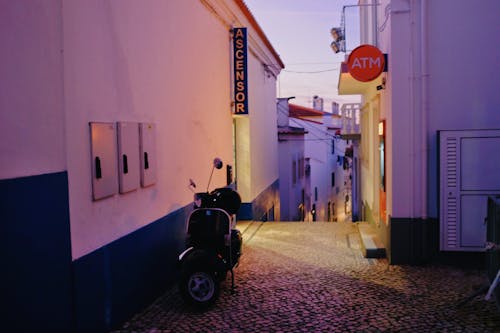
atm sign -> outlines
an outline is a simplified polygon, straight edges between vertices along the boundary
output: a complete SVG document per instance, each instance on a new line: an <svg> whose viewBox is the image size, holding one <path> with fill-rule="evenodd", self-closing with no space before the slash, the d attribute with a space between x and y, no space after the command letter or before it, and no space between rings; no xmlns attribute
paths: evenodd
<svg viewBox="0 0 500 333"><path fill-rule="evenodd" d="M354 79L363 82L368 82L375 79L383 72L385 65L385 59L383 54L377 47L370 45L361 45L354 49L349 56L347 64L349 72Z"/></svg>

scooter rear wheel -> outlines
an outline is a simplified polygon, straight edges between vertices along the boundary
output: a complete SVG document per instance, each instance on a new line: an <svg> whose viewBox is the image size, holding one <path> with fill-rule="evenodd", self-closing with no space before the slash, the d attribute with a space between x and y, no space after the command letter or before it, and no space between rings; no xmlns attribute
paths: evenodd
<svg viewBox="0 0 500 333"><path fill-rule="evenodd" d="M195 272L189 277L188 284L188 291L191 297L195 300L199 302L205 302L209 300L213 297L215 289L215 283L208 273L204 272Z"/></svg>

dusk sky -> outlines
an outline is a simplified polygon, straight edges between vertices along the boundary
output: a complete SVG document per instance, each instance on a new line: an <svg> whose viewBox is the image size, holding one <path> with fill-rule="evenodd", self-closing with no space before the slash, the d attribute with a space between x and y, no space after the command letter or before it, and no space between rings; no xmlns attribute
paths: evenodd
<svg viewBox="0 0 500 333"><path fill-rule="evenodd" d="M317 95L325 99L325 111L331 111L331 102L336 100L339 104L359 101L359 97L351 96L338 96L337 87L340 63L344 60L345 53L334 53L330 47L332 40L330 28L340 26L342 10L343 6L357 4L358 0L244 0L286 66L280 74L277 89L278 97L285 97L296 96L291 102L308 107L312 107L312 96ZM346 7L347 49L351 50L359 44L358 29L359 22L357 18L358 7Z"/></svg>

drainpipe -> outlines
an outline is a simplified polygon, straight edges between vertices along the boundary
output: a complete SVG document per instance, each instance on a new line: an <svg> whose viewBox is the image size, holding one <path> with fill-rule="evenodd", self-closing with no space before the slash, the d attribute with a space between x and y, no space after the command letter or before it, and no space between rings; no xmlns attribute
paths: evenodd
<svg viewBox="0 0 500 333"><path fill-rule="evenodd" d="M421 141L422 163L421 167L422 185L422 219L427 219L428 211L427 197L428 181L428 147L427 139L428 137L428 125L427 120L428 114L428 95L427 91L428 87L427 84L429 76L428 71L428 33L427 22L428 4L427 0L420 0L420 42L421 50L420 54L421 68L421 104L422 108L421 113L421 126L422 132Z"/></svg>

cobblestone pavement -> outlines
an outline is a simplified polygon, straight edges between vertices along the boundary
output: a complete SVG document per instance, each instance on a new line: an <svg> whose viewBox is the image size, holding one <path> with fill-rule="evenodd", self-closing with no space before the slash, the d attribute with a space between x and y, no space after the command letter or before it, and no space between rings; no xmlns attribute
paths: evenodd
<svg viewBox="0 0 500 333"><path fill-rule="evenodd" d="M241 223L239 227L244 233L244 250L239 267L235 270L237 289L235 296L230 294L230 278L222 287L221 296L214 307L204 312L194 312L185 306L175 288L171 289L144 311L133 318L115 333L145 332L149 333L182 332L500 332L500 319L495 301L484 301L484 293L465 301L488 283L483 271L465 271L444 266L389 266L385 259L366 259L361 255L359 239L355 226L350 223Z"/></svg>

